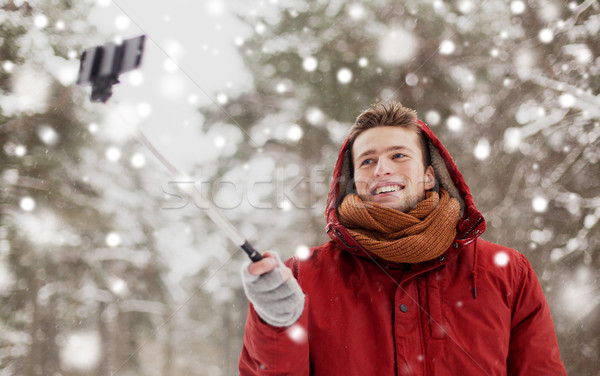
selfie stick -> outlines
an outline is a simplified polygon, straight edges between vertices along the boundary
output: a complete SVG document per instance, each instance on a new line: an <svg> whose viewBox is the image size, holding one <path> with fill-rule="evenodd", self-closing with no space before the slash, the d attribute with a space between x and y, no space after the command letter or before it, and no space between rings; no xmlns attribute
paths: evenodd
<svg viewBox="0 0 600 376"><path fill-rule="evenodd" d="M114 44L108 44L86 50L81 57L81 62L77 84L92 83L92 101L106 102L112 94L112 85L118 83L118 74L138 67L141 61L145 36L129 39L118 45ZM253 262L261 260L262 256L229 220L207 200L203 197L199 189L193 184L179 184L179 188L190 196L197 206L206 209L206 214L233 243L244 251ZM184 181L185 176L162 154L158 150L138 128L135 136L169 171L178 181Z"/></svg>
<svg viewBox="0 0 600 376"><path fill-rule="evenodd" d="M207 200L203 197L199 189L193 184L180 184L179 188L190 196L195 204L199 207L206 208L206 214L217 226L222 231L227 235L232 242L243 250L252 261L258 261L262 259L261 254L253 248L253 247L232 223L218 210ZM161 154L156 148L145 136L138 128L137 133L137 139L149 149L152 153L170 172L176 179L186 180L184 175Z"/></svg>

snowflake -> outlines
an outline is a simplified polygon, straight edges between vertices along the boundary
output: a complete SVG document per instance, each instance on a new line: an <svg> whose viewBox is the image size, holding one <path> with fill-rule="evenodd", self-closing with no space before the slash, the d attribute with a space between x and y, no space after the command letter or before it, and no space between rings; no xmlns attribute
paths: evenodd
<svg viewBox="0 0 600 376"><path fill-rule="evenodd" d="M456 48L455 43L449 40L444 40L440 45L439 50L441 55L449 55L455 52Z"/></svg>
<svg viewBox="0 0 600 376"><path fill-rule="evenodd" d="M290 327L286 331L288 335L294 342L299 343L305 342L307 338L307 334L305 329L301 326L299 324L295 324Z"/></svg>
<svg viewBox="0 0 600 376"><path fill-rule="evenodd" d="M509 262L510 261L509 257L507 253L502 251L498 251L494 256L494 262L497 266L501 267L505 267Z"/></svg>
<svg viewBox="0 0 600 376"><path fill-rule="evenodd" d="M19 204L22 210L27 211L32 211L35 209L36 203L34 199L28 196L26 197L24 197L21 199Z"/></svg>
<svg viewBox="0 0 600 376"><path fill-rule="evenodd" d="M425 119L426 123L432 126L435 126L439 124L441 120L441 116L440 116L439 112L438 112L434 110L429 110L425 115Z"/></svg>
<svg viewBox="0 0 600 376"><path fill-rule="evenodd" d="M537 196L532 199L532 207L535 212L541 213L546 211L548 207L548 201L545 197L541 196Z"/></svg>
<svg viewBox="0 0 600 376"><path fill-rule="evenodd" d="M302 137L303 135L303 131L301 127L295 124L293 124L288 128L287 133L286 135L288 140L295 142L299 141Z"/></svg>
<svg viewBox="0 0 600 376"><path fill-rule="evenodd" d="M347 68L341 68L337 73L337 79L340 83L345 84L347 84L351 82L353 75L351 70Z"/></svg>
<svg viewBox="0 0 600 376"><path fill-rule="evenodd" d="M446 124L449 130L454 131L459 131L462 129L463 123L461 119L459 117L455 116L451 116L447 119Z"/></svg>
<svg viewBox="0 0 600 376"><path fill-rule="evenodd" d="M519 0L515 1L512 1L510 5L510 9L512 13L516 15L524 13L526 6L524 2Z"/></svg>
<svg viewBox="0 0 600 376"><path fill-rule="evenodd" d="M92 371L97 365L100 359L101 353L101 346L100 335L95 331L93 332L80 332L72 334L67 338L61 349L60 356L62 365L66 370L81 371Z"/></svg>
<svg viewBox="0 0 600 376"><path fill-rule="evenodd" d="M112 232L108 233L105 239L106 244L110 247L116 247L120 245L122 240L120 235L116 232Z"/></svg>
<svg viewBox="0 0 600 376"><path fill-rule="evenodd" d="M318 63L317 59L311 56L304 59L302 65L304 70L308 72L310 72L315 71L318 65Z"/></svg>
<svg viewBox="0 0 600 376"><path fill-rule="evenodd" d="M554 34L551 29L545 28L539 31L538 37L541 42L547 44L553 41L554 37Z"/></svg>
<svg viewBox="0 0 600 376"><path fill-rule="evenodd" d="M297 258L301 260L305 260L309 258L310 254L310 248L304 245L301 245L297 247L296 250L295 254Z"/></svg>
<svg viewBox="0 0 600 376"><path fill-rule="evenodd" d="M144 155L140 153L137 153L133 155L130 160L131 165L135 168L140 168L146 165L146 159Z"/></svg>
<svg viewBox="0 0 600 376"><path fill-rule="evenodd" d="M111 146L106 150L105 155L108 160L112 162L114 162L118 161L121 157L121 153L120 149L115 146Z"/></svg>
<svg viewBox="0 0 600 376"><path fill-rule="evenodd" d="M39 125L37 132L38 136L43 143L47 145L53 145L57 143L59 139L59 136L57 132L51 127L47 125L41 125L40 127Z"/></svg>
<svg viewBox="0 0 600 376"><path fill-rule="evenodd" d="M475 148L474 153L475 157L479 160L484 160L488 158L490 154L490 144L488 140L484 138L479 140Z"/></svg>
<svg viewBox="0 0 600 376"><path fill-rule="evenodd" d="M379 43L378 54L379 58L383 61L390 64L403 64L411 60L418 51L418 42L416 37L411 33L401 28L394 28L383 37Z"/></svg>

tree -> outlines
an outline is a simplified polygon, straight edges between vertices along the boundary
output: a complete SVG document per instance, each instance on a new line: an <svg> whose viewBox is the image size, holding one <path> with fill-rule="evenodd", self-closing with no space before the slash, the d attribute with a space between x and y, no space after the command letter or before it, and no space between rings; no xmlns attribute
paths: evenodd
<svg viewBox="0 0 600 376"><path fill-rule="evenodd" d="M135 370L139 368L138 349L145 343L165 345L167 355L170 338L164 335L154 339L152 330L170 317L169 296L162 278L164 272L158 250L153 241L155 221L149 221L147 201L135 200L122 192L139 188L141 177L135 167L113 163L117 154L132 155L137 148L131 143L123 145L122 150L97 136L99 113L88 102L87 94L73 86L78 64L79 51L99 42L92 39L96 32L85 23L90 2L52 1L7 1L0 7L1 29L0 120L2 206L0 210L0 318L0 348L0 368L11 374L36 375L110 373L116 370ZM169 375L168 358L160 371Z"/></svg>

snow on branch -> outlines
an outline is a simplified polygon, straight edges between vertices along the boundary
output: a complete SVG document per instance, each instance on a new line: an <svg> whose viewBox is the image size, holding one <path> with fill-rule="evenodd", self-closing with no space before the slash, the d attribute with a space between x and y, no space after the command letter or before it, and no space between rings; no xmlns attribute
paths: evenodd
<svg viewBox="0 0 600 376"><path fill-rule="evenodd" d="M569 107L578 109L587 113L588 117L593 118L600 118L600 96L596 96L575 86L571 85L567 83L555 80L540 75L531 77L532 82L540 86L548 88L565 93L572 97L562 97L560 100L562 107Z"/></svg>
<svg viewBox="0 0 600 376"><path fill-rule="evenodd" d="M150 301L130 299L119 302L119 309L123 312L136 312L147 313L157 315L161 315L165 314L168 310L166 305L162 303Z"/></svg>
<svg viewBox="0 0 600 376"><path fill-rule="evenodd" d="M553 109L549 115L544 117L541 117L530 123L520 128L520 133L522 140L533 135L560 122L568 112L568 110L562 109Z"/></svg>
<svg viewBox="0 0 600 376"><path fill-rule="evenodd" d="M116 247L112 248L99 248L97 249L86 257L88 261L92 263L98 261L110 261L118 260L130 262L138 267L141 267L147 264L151 256L150 252L145 250L133 250L123 247Z"/></svg>

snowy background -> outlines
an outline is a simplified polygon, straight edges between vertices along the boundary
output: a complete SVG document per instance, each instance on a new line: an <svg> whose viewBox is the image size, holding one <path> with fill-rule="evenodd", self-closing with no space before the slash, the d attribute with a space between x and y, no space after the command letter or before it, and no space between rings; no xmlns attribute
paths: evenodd
<svg viewBox="0 0 600 376"><path fill-rule="evenodd" d="M329 179L339 146L357 114L376 100L396 99L415 109L446 144L462 171L487 222L486 239L521 250L531 262L544 288L555 322L562 357L570 375L599 375L600 363L600 139L600 4L596 1L511 0L403 1L276 0L246 1L36 0L2 0L0 8L0 140L2 160L0 167L0 375L235 375L247 307L237 274L245 258L189 199L174 189L175 181L134 136L138 128L230 219L258 249L276 249L285 257L306 254L307 247L326 241L323 214ZM122 75L108 104L90 103L90 88L74 86L80 53L89 47L142 34L148 36L141 69Z"/></svg>

